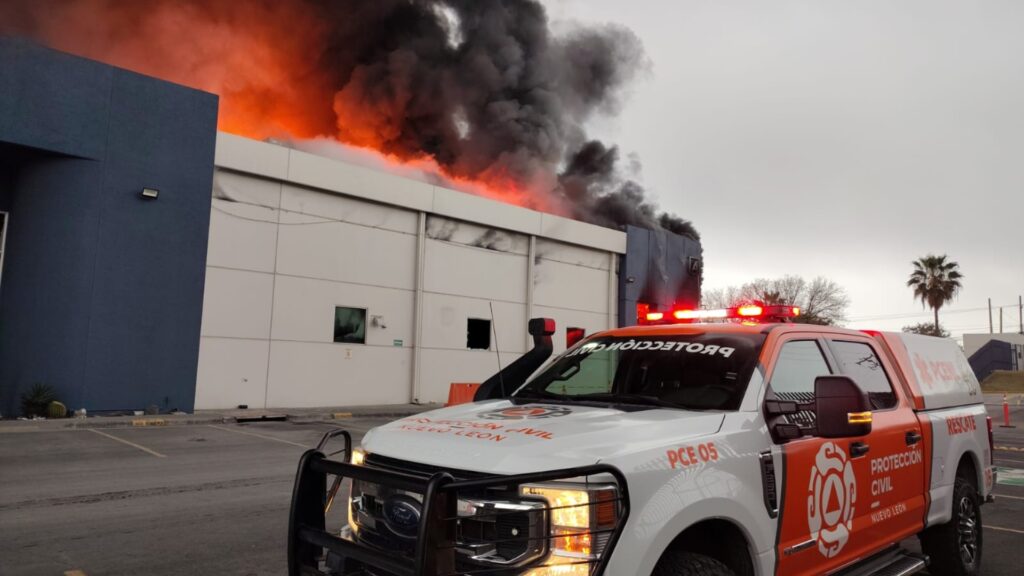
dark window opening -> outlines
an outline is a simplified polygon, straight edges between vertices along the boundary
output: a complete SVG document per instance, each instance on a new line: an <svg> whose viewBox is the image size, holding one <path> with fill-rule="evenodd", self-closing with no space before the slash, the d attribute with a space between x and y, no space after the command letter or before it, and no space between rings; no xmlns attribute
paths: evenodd
<svg viewBox="0 0 1024 576"><path fill-rule="evenodd" d="M365 344L366 309L345 307L335 307L334 329L333 334L333 342L338 343Z"/></svg>
<svg viewBox="0 0 1024 576"><path fill-rule="evenodd" d="M568 327L566 330L566 348L570 348L585 337L586 333L585 329L576 327Z"/></svg>
<svg viewBox="0 0 1024 576"><path fill-rule="evenodd" d="M486 350L490 348L491 338L491 320L470 318L467 321L467 348L472 349L479 349Z"/></svg>

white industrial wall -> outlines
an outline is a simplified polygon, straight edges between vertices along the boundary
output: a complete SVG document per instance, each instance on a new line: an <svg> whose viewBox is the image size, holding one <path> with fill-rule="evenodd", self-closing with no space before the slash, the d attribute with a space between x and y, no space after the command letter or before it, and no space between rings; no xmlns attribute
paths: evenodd
<svg viewBox="0 0 1024 576"><path fill-rule="evenodd" d="M615 326L615 261L625 248L625 234L456 192L284 148L221 134L218 143L196 401L196 408L342 406L445 401L451 382L480 382L499 368L493 338L490 350L467 350L467 318L494 318L502 366L519 357L527 348L526 320L532 316L551 316L557 321L556 352L564 348L566 327L580 327L588 333ZM367 308L366 344L333 343L334 306ZM416 347L417 317L422 338Z"/></svg>

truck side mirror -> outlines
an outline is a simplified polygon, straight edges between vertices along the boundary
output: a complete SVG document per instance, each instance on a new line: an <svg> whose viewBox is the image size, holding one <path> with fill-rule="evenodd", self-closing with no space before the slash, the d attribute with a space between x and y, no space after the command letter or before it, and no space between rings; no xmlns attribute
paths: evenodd
<svg viewBox="0 0 1024 576"><path fill-rule="evenodd" d="M868 435L872 428L871 404L866 393L861 390L854 380L847 376L836 375L820 376L815 379L815 407L817 435L824 438L844 438Z"/></svg>

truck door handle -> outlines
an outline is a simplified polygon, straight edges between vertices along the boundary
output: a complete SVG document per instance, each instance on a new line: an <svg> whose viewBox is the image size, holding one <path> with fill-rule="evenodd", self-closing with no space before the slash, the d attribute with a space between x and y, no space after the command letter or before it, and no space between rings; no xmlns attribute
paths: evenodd
<svg viewBox="0 0 1024 576"><path fill-rule="evenodd" d="M851 458L857 458L863 456L869 452L869 445L863 442L855 442L850 445L850 452Z"/></svg>
<svg viewBox="0 0 1024 576"><path fill-rule="evenodd" d="M922 437L920 433L916 431L908 431L905 436L906 444L910 446L917 444L921 439Z"/></svg>

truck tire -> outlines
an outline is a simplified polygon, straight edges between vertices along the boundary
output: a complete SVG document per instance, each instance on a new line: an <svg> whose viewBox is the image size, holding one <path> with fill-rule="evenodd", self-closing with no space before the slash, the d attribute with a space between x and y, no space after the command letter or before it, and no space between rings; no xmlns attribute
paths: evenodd
<svg viewBox="0 0 1024 576"><path fill-rule="evenodd" d="M735 576L733 572L724 564L708 556L686 552L673 552L669 551L659 561L652 576Z"/></svg>
<svg viewBox="0 0 1024 576"><path fill-rule="evenodd" d="M977 576L980 572L982 553L982 524L980 499L973 482L959 474L955 480L952 515L950 522L925 529L920 536L922 551L930 557L929 572L936 576Z"/></svg>

